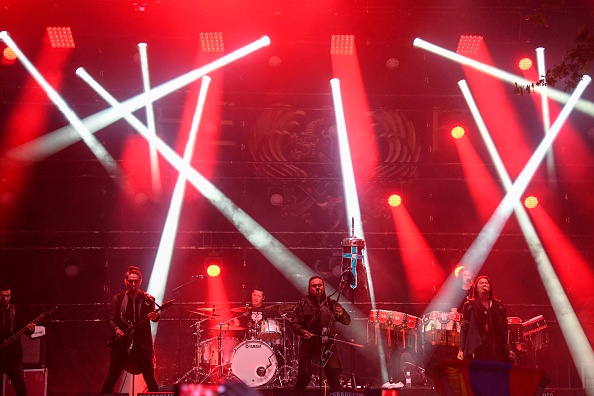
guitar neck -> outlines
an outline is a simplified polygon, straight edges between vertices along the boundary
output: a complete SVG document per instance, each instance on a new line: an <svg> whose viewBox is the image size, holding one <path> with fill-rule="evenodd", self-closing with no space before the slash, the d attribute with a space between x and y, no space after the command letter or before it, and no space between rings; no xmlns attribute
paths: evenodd
<svg viewBox="0 0 594 396"><path fill-rule="evenodd" d="M9 338L3 342L0 346L0 350L4 349L18 338L23 334L26 332L28 324L15 333ZM36 323L55 309L56 308L51 308L53 309L45 311L30 322L28 323Z"/></svg>

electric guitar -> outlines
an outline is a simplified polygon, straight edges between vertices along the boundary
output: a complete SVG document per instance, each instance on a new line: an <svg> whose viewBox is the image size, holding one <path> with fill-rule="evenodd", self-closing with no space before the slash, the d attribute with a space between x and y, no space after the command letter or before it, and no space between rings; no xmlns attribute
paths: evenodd
<svg viewBox="0 0 594 396"><path fill-rule="evenodd" d="M10 337L1 343L0 347L0 351L4 351L8 346L18 339L21 335L25 333L29 324L32 323L36 323L52 312L58 308L55 306L45 310L38 316Z"/></svg>
<svg viewBox="0 0 594 396"><path fill-rule="evenodd" d="M111 338L106 342L106 347L113 349L119 349L128 346L128 349L131 349L133 338L134 331L139 328L145 324L149 321L149 317L147 316L134 325L130 323L127 328L124 332L124 336L117 338L114 333ZM163 303L156 311L157 312L163 311L168 308L173 304L175 300L173 299Z"/></svg>

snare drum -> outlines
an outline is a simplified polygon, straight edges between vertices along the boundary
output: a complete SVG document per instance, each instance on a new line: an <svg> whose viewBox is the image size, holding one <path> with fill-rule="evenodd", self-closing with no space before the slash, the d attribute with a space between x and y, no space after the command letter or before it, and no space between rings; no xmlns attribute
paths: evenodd
<svg viewBox="0 0 594 396"><path fill-rule="evenodd" d="M263 386L272 380L277 370L278 364L276 359L274 350L264 342L259 340L247 340L238 345L233 352L231 367L232 373L247 385L251 387Z"/></svg>
<svg viewBox="0 0 594 396"><path fill-rule="evenodd" d="M461 314L457 312L449 312L433 311L423 315L421 318L422 320L421 327L423 334L423 340L433 345L452 346L459 346L460 330Z"/></svg>
<svg viewBox="0 0 594 396"><path fill-rule="evenodd" d="M263 319L260 323L260 333L259 338L266 341L275 341L274 344L280 344L282 332L281 334L281 325L279 321L275 319Z"/></svg>
<svg viewBox="0 0 594 396"><path fill-rule="evenodd" d="M218 345L218 338L216 337L202 342L199 346L200 350L201 362L203 364L207 364L211 366L215 366L218 365L218 354L219 350ZM239 343L239 339L234 338L225 337L221 339L221 348L222 352L221 357L221 361L223 365L227 365L231 363L232 354L235 348Z"/></svg>

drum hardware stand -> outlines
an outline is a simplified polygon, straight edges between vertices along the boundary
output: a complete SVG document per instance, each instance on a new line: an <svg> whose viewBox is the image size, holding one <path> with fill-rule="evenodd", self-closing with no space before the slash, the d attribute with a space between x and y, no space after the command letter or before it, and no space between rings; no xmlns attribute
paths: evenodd
<svg viewBox="0 0 594 396"><path fill-rule="evenodd" d="M218 380L221 380L223 377L224 367L222 359L222 342L223 326L227 325L236 318L232 318L224 322L218 323L219 332L216 338L217 338L218 351L217 352L217 368ZM209 374L204 380L208 379L212 374L212 370L210 370Z"/></svg>
<svg viewBox="0 0 594 396"><path fill-rule="evenodd" d="M277 378L279 382L280 388L285 386L290 385L291 379L288 373L290 368L291 369L295 370L295 368L288 364L287 359L287 347L286 328L286 319L287 313L283 313L281 314L283 321L282 335L283 347L283 362L284 362L283 366L278 368Z"/></svg>
<svg viewBox="0 0 594 396"><path fill-rule="evenodd" d="M207 375L200 366L201 356L201 340L201 323L209 319L205 318L196 322L189 327L195 328L196 341L195 342L195 359L194 366L174 383L178 384L184 381L191 376L195 374L195 381L201 383L211 375L209 374ZM199 377L203 377L201 381L197 381Z"/></svg>

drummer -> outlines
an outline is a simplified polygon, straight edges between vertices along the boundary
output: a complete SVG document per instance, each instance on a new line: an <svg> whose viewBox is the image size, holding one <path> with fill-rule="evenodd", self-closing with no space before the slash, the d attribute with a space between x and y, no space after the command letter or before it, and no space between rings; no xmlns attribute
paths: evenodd
<svg viewBox="0 0 594 396"><path fill-rule="evenodd" d="M265 299L265 295L262 287L257 286L251 289L251 304L242 307L232 308L232 312L240 313L231 323L231 325L246 328L245 339L257 339L259 336L260 328L262 321L268 319L267 313L275 314L272 312L267 311L263 303Z"/></svg>

